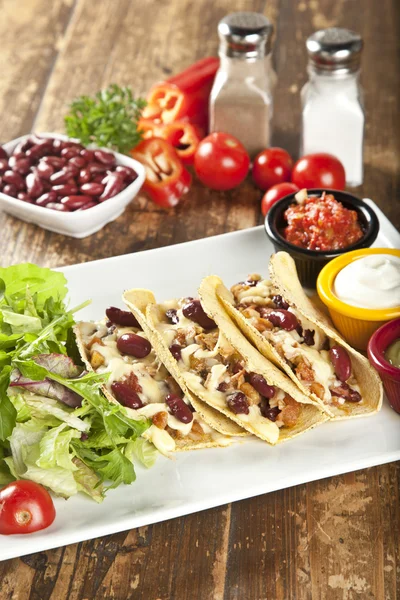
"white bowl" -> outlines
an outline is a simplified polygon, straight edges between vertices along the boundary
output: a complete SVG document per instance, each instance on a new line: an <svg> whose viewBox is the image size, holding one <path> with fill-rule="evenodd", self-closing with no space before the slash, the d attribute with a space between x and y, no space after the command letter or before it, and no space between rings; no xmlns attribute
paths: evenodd
<svg viewBox="0 0 400 600"><path fill-rule="evenodd" d="M24 221L38 225L47 230L77 238L84 238L100 230L105 224L118 218L124 211L126 207L138 193L145 179L145 169L141 163L129 157L105 148L105 150L114 154L118 165L131 167L138 175L136 179L122 191L113 197L87 210L65 213L28 203L0 192L0 207L6 212ZM4 149L10 156L18 143L28 138L31 134L17 138L3 145ZM39 137L47 137L65 140L78 141L61 134L53 133L41 133ZM89 148L94 149L94 145Z"/></svg>

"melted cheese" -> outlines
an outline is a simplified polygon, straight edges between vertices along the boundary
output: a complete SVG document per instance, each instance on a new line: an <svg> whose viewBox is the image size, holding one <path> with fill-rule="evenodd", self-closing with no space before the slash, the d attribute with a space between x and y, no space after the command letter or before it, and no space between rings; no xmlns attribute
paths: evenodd
<svg viewBox="0 0 400 600"><path fill-rule="evenodd" d="M152 425L141 435L146 439L152 442L159 452L167 456L175 450L176 445L174 440L169 434L166 430L160 429L154 425Z"/></svg>
<svg viewBox="0 0 400 600"><path fill-rule="evenodd" d="M251 424L260 434L268 438L269 441L273 443L277 442L279 438L279 429L277 425L273 422L267 419L262 416L258 405L250 405L249 408L249 414L241 414L237 415L243 422Z"/></svg>
<svg viewBox="0 0 400 600"><path fill-rule="evenodd" d="M209 379L206 387L211 391L216 390L218 386L223 379L226 374L227 370L226 366L222 364L219 364L212 366Z"/></svg>

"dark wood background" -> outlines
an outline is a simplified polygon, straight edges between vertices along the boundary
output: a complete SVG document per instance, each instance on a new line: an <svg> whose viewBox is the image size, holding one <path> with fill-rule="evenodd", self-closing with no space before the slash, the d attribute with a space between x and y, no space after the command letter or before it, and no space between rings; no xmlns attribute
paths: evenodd
<svg viewBox="0 0 400 600"><path fill-rule="evenodd" d="M171 521L0 563L0 598L16 600L136 599L158 600L394 600L400 597L400 555L399 464L391 464L300 486ZM306 78L305 38L317 29L337 25L356 29L365 39L362 76L367 113L365 144L365 184L355 192L373 198L395 225L400 227L399 77L400 3L394 0L109 0L0 0L0 133L4 142L30 131L62 131L67 104L78 94L92 93L111 82L128 85L143 95L153 82L217 51L217 21L232 10L254 10L265 13L276 26L274 59L278 77L274 123L274 142L296 155L299 135L299 92ZM261 195L249 181L230 193L210 192L196 182L183 205L169 212L162 211L140 196L117 221L85 240L76 240L47 232L0 213L0 264L5 266L26 260L53 267L158 247L261 224L259 205Z"/></svg>

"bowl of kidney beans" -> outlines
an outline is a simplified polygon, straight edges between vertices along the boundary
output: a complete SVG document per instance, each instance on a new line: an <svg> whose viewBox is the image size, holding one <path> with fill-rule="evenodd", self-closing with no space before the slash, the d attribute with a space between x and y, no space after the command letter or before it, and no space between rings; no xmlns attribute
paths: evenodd
<svg viewBox="0 0 400 600"><path fill-rule="evenodd" d="M108 222L117 218L125 209L127 205L137 194L144 181L145 173L144 168L140 163L129 157L109 150L92 147L86 148L77 141L62 135L45 133L39 135L33 134L24 136L0 147L0 206L7 212L23 220L34 223L47 229L70 236L81 238L91 234L100 229Z"/></svg>

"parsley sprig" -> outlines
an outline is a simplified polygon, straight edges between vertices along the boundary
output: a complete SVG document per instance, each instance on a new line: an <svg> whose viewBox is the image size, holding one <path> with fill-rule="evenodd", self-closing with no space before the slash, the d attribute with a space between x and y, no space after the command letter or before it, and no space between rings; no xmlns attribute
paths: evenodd
<svg viewBox="0 0 400 600"><path fill-rule="evenodd" d="M123 153L127 153L141 141L141 134L136 125L146 104L144 99L134 97L130 88L126 87L121 87L116 84L111 84L108 88L100 91L94 97L82 96L73 101L70 106L70 112L65 118L65 124L67 135L79 139L84 146L93 143L101 147L108 147Z"/></svg>

